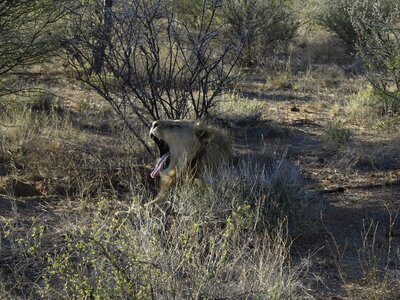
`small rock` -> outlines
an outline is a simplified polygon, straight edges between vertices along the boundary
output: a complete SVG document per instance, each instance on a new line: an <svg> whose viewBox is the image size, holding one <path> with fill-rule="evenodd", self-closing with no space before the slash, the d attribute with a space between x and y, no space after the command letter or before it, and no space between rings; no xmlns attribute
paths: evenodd
<svg viewBox="0 0 400 300"><path fill-rule="evenodd" d="M298 112L301 110L295 106L293 106L290 110L293 112Z"/></svg>

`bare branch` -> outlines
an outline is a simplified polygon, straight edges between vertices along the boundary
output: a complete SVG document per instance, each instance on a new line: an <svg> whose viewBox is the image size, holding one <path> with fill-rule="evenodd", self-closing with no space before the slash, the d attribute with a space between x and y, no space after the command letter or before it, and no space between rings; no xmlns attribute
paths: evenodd
<svg viewBox="0 0 400 300"><path fill-rule="evenodd" d="M241 53L241 45L223 45L215 20L220 5L204 0L201 9L200 22L197 27L189 26L181 16L165 1L153 0L117 1L113 0L111 10L110 27L104 28L104 23L98 22L89 5L77 12L73 28L73 36L69 41L69 48L72 55L72 61L82 80L92 87L108 102L126 123L134 117L146 126L150 126L152 120L164 118L178 119L187 118L202 118L207 116L217 103L218 96L227 82L231 81L231 73ZM102 52L104 61L101 70L97 68L96 74L92 74L98 60L93 55L93 50L100 45L107 45ZM143 139L140 139L140 133L135 131L134 135L148 148ZM101 3L97 3L97 7L103 7Z"/></svg>

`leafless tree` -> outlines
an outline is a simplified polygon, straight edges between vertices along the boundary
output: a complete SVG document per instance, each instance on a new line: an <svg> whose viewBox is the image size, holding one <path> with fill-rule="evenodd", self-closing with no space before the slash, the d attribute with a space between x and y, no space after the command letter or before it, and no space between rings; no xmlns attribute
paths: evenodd
<svg viewBox="0 0 400 300"><path fill-rule="evenodd" d="M107 101L129 126L131 117L136 116L145 126L149 126L153 120L164 118L180 119L185 118L205 118L217 103L217 97L225 86L231 79L231 72L241 53L241 44L223 44L219 38L219 30L215 25L216 15L220 6L218 1L203 1L199 18L201 24L195 29L186 24L168 1L154 0L131 0L129 1L114 1L111 9L102 2L96 4L105 9L110 9L112 20L107 21L111 29L106 26L89 26L95 23L91 9L76 12L74 19L73 34L69 42L69 50L72 58L71 62L83 80L95 90ZM99 72L92 72L97 63L92 55L101 43L107 43L103 51L104 64ZM131 127L134 134L140 139L140 133ZM100 42L94 37L106 37Z"/></svg>
<svg viewBox="0 0 400 300"><path fill-rule="evenodd" d="M101 72L104 64L105 52L107 45L110 41L110 36L112 28L112 12L113 0L104 0L104 5L102 15L101 31L100 32L101 36L97 39L99 44L94 48L93 72L97 73L97 74Z"/></svg>

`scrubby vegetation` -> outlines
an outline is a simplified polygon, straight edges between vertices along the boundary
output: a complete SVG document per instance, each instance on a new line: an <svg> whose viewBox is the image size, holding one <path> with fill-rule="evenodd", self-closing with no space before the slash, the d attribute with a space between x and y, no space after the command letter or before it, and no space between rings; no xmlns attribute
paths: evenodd
<svg viewBox="0 0 400 300"><path fill-rule="evenodd" d="M169 1L149 0L113 1L40 1L3 1L0 5L0 298L11 299L277 299L329 298L364 299L398 299L400 282L398 198L400 194L399 109L400 6L397 0L318 1L202 0ZM157 194L159 180L149 176L158 154L148 133L152 121L166 118L197 118L223 128L233 142L233 157L228 165L172 184L162 201L146 206Z"/></svg>
<svg viewBox="0 0 400 300"><path fill-rule="evenodd" d="M227 25L225 30L230 40L240 39L243 44L243 54L241 59L241 63L246 66L259 65L263 64L273 52L277 53L284 51L286 46L295 35L299 25L298 17L295 12L291 7L292 1L251 0L247 1L237 0L228 0L222 2L223 10L222 15Z"/></svg>
<svg viewBox="0 0 400 300"><path fill-rule="evenodd" d="M351 131L348 129L342 127L340 123L334 122L328 122L325 131L322 136L322 141L330 148L334 148L332 149L343 147L350 140L351 136Z"/></svg>
<svg viewBox="0 0 400 300"><path fill-rule="evenodd" d="M326 1L322 7L319 17L320 24L337 34L347 45L362 61L366 77L371 84L375 93L382 102L382 114L392 114L398 110L399 98L399 90L400 68L398 63L400 54L399 26L400 8L398 1L386 0L373 1L367 0L351 1L341 0L339 1Z"/></svg>
<svg viewBox="0 0 400 300"><path fill-rule="evenodd" d="M64 219L61 224L54 219L46 220L36 217L27 220L26 230L20 233L18 221L2 223L3 237L7 244L4 248L9 254L5 260L7 264L6 282L16 284L12 289L29 298L39 296L47 299L60 298L127 298L140 295L146 298L246 297L277 298L296 298L307 293L300 280L307 265L292 266L289 258L290 242L287 235L286 216L290 215L295 230L297 226L307 227L317 219L309 209L311 204L292 166L282 162L253 174L253 166L246 160L240 166L221 170L215 179L219 185L182 186L171 192L167 206L157 207L147 211L140 206L146 191L138 190L128 194L130 213L116 218L112 205L124 209L119 196L100 194L95 197L79 195L68 204L81 203L88 211L76 210L72 213L65 211L56 217ZM289 190L282 190L282 184L290 186ZM53 227L55 221L58 225Z"/></svg>

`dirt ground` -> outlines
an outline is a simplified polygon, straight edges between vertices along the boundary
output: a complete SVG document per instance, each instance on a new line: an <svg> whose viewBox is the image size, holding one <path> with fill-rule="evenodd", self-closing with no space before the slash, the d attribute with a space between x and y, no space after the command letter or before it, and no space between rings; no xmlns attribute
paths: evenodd
<svg viewBox="0 0 400 300"><path fill-rule="evenodd" d="M308 104L316 99L312 94L303 96L298 99L290 99L286 96L281 96L279 101L270 101L273 97L265 93L264 97L269 109L284 111L284 121L270 120L258 122L246 128L234 129L238 134L237 148L249 148L256 152L262 149L272 149L280 153L299 167L308 190L315 192L315 201L319 201L322 207L318 227L294 240L292 251L295 258L309 254L311 258L312 290L309 294L318 299L384 299L383 295L375 294L365 287L361 288L354 282L359 282L373 252L380 258L378 264L387 263L387 271L397 282L400 275L399 255L400 237L400 220L397 215L400 208L400 167L398 160L400 153L398 149L392 149L397 139L398 133L383 134L360 130L355 125L351 140L345 149L329 150L321 140L327 123L333 116L326 110L312 110ZM350 155L355 148L370 153L381 153L387 161L380 166ZM392 252L387 262L388 250ZM397 296L385 296L395 300Z"/></svg>

